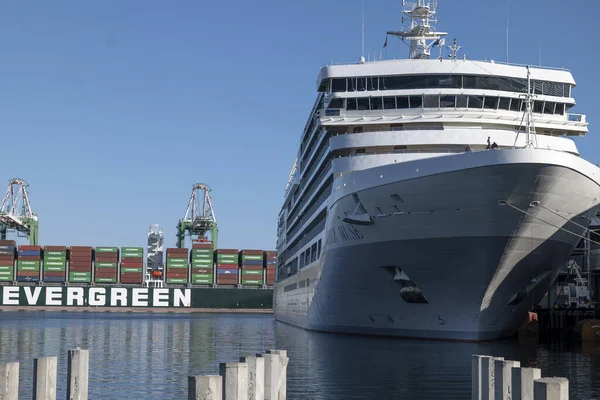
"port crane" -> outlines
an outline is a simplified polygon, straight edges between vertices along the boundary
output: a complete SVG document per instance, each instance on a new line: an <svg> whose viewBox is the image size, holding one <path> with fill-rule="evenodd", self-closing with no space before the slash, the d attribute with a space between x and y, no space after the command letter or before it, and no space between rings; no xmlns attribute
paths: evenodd
<svg viewBox="0 0 600 400"><path fill-rule="evenodd" d="M211 189L206 184L200 183L194 184L186 212L184 218L180 220L177 225L177 240L176 247L181 248L185 247L185 237L189 235L192 241L201 242L212 242L215 248L217 247L218 235L218 228L211 200L210 193ZM206 236L210 232L210 241Z"/></svg>
<svg viewBox="0 0 600 400"><path fill-rule="evenodd" d="M18 237L28 237L30 245L38 245L39 225L38 217L32 211L27 190L28 184L24 179L18 178L14 178L9 181L8 187L0 208L0 239L6 240L8 230L16 230Z"/></svg>

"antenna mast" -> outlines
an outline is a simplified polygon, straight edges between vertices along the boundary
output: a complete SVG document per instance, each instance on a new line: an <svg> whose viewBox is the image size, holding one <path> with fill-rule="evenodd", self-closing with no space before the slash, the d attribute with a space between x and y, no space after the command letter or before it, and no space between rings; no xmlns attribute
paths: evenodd
<svg viewBox="0 0 600 400"><path fill-rule="evenodd" d="M526 95L526 111L527 115L526 136L526 148L530 148L534 147L532 137L536 137L535 127L533 121L532 111L533 99L534 95L532 94L531 79L530 75L531 75L529 66L527 66L527 79L528 91Z"/></svg>
<svg viewBox="0 0 600 400"><path fill-rule="evenodd" d="M386 33L410 42L410 49L409 58L414 59L429 59L431 54L431 49L434 45L438 45L442 46L445 37L448 33L440 32L436 32L432 25L438 22L434 17L436 13L436 9L438 4L438 0L418 0L415 2L407 2L403 0L403 13L410 18L410 27L401 31L391 31Z"/></svg>

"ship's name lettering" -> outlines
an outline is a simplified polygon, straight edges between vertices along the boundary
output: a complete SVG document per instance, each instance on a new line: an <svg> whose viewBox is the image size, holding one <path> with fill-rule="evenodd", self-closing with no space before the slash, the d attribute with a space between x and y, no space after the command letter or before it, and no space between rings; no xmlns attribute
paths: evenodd
<svg viewBox="0 0 600 400"><path fill-rule="evenodd" d="M0 306L30 306L97 307L191 307L191 293L191 289L141 288L95 287L51 287L17 286L1 286L0 291Z"/></svg>
<svg viewBox="0 0 600 400"><path fill-rule="evenodd" d="M329 232L327 239L327 244L334 244L340 242L345 242L350 241L361 240L365 238L358 230L354 225L348 224L344 224L333 227Z"/></svg>

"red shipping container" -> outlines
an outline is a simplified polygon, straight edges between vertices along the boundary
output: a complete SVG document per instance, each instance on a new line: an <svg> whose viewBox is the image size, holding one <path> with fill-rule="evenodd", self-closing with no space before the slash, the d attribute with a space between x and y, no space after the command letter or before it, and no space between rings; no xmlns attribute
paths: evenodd
<svg viewBox="0 0 600 400"><path fill-rule="evenodd" d="M55 271L44 271L43 276L46 277L65 277L65 272Z"/></svg>
<svg viewBox="0 0 600 400"><path fill-rule="evenodd" d="M235 249L217 249L217 254L238 254L239 252L239 250Z"/></svg>
<svg viewBox="0 0 600 400"><path fill-rule="evenodd" d="M132 268L141 268L143 267L143 263L141 262L121 262L121 267Z"/></svg>
<svg viewBox="0 0 600 400"><path fill-rule="evenodd" d="M141 263L143 263L143 258L141 257L123 257L122 256L121 261L124 262Z"/></svg>
<svg viewBox="0 0 600 400"><path fill-rule="evenodd" d="M115 256L98 256L98 254L95 258L96 261L103 262L118 262L118 258L115 254Z"/></svg>
<svg viewBox="0 0 600 400"><path fill-rule="evenodd" d="M1 261L0 262L0 266L14 266L14 261L3 260Z"/></svg>
<svg viewBox="0 0 600 400"><path fill-rule="evenodd" d="M40 256L19 256L18 259L20 261L38 261L41 259Z"/></svg>
<svg viewBox="0 0 600 400"><path fill-rule="evenodd" d="M79 256L71 254L70 258L69 256L69 261L74 262L91 262L92 260L91 256Z"/></svg>
<svg viewBox="0 0 600 400"><path fill-rule="evenodd" d="M240 254L253 255L258 255L262 256L263 254L263 250L248 250L244 249L240 251Z"/></svg>
<svg viewBox="0 0 600 400"><path fill-rule="evenodd" d="M242 269L247 270L263 270L263 266L259 265L242 265Z"/></svg>
<svg viewBox="0 0 600 400"><path fill-rule="evenodd" d="M17 274L19 276L30 276L34 277L39 276L39 272L35 271L18 271Z"/></svg>
<svg viewBox="0 0 600 400"><path fill-rule="evenodd" d="M194 243L192 246L193 249L212 249L214 248L214 244L210 243Z"/></svg>
<svg viewBox="0 0 600 400"><path fill-rule="evenodd" d="M15 257L11 255L0 255L0 261L14 261Z"/></svg>
<svg viewBox="0 0 600 400"><path fill-rule="evenodd" d="M67 247L65 246L45 246L42 248L46 251L66 251Z"/></svg>
<svg viewBox="0 0 600 400"><path fill-rule="evenodd" d="M0 245L14 245L12 246L16 245L16 242L14 240L0 240Z"/></svg>
<svg viewBox="0 0 600 400"><path fill-rule="evenodd" d="M18 250L28 251L32 251L41 250L41 247L37 245L19 245L18 248Z"/></svg>
<svg viewBox="0 0 600 400"><path fill-rule="evenodd" d="M214 272L212 268L211 269L199 268L192 268L192 274L213 274L213 272Z"/></svg>

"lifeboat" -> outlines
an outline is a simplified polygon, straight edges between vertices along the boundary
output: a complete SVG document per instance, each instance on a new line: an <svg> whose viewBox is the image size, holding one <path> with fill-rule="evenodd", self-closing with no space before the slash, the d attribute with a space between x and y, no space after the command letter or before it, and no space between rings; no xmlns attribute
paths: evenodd
<svg viewBox="0 0 600 400"><path fill-rule="evenodd" d="M158 270L153 270L152 272L152 276L155 277L162 277L162 271Z"/></svg>

